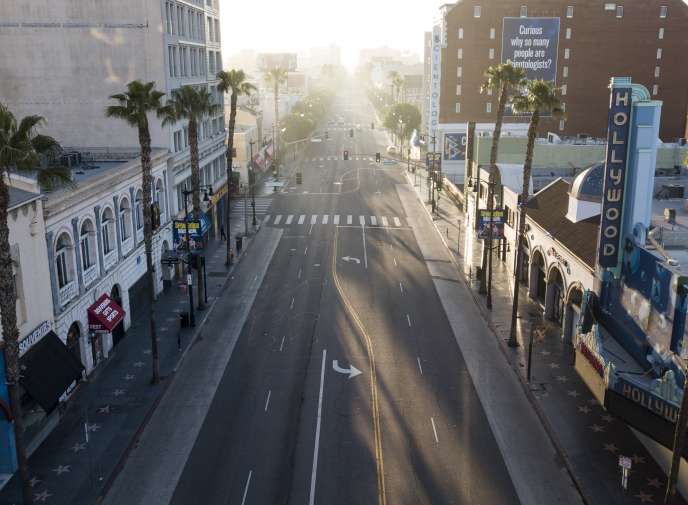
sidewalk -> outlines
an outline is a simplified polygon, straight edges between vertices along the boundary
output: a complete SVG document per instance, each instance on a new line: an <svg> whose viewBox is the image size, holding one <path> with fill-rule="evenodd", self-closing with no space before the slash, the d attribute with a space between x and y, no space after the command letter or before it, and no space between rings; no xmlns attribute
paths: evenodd
<svg viewBox="0 0 688 505"><path fill-rule="evenodd" d="M478 244L468 257L474 258L475 264L465 266L466 251L462 250L465 230L463 214L444 194L439 202L437 215L433 219L436 228L458 265L462 266L464 283L469 287L474 301L498 341L500 350L518 376L541 421L566 465L585 502L589 504L617 505L652 503L662 503L666 484L666 475L630 429L622 422L607 413L592 396L573 368L573 348L559 337L559 329L552 324L548 324L544 339L536 343L533 350L531 385L526 383L527 342L523 342L541 312L540 307L528 297L526 291L522 290L519 297L519 348L513 349L505 345L509 337L513 283L504 263L495 255L493 259L492 312L486 308L484 295L478 295L478 283L474 276L481 257ZM628 491L624 494L620 488L621 476L618 460L620 455L632 457L633 465L629 479ZM426 171L419 170L420 187L414 188L430 213L430 206L427 202ZM408 174L409 183L414 184L414 174ZM681 499L676 503L687 503Z"/></svg>
<svg viewBox="0 0 688 505"><path fill-rule="evenodd" d="M87 380L82 382L66 406L66 410L59 424L31 457L29 467L36 503L82 505L96 503L112 483L138 436L144 428L168 386L185 351L191 346L212 309L213 300L221 295L231 272L225 265L226 246L224 241L212 240L206 249L206 259L208 306L203 312L196 311L196 328L180 329L178 313L189 311L189 295L179 289L177 280L155 301L155 314L159 340L161 383L155 386L150 385L151 369L150 342L146 310L138 311L141 315L133 321L124 338L112 352L109 358ZM21 504L21 491L16 473L0 492L0 505ZM178 349L178 335L180 339L182 350ZM245 239L243 251L249 247Z"/></svg>

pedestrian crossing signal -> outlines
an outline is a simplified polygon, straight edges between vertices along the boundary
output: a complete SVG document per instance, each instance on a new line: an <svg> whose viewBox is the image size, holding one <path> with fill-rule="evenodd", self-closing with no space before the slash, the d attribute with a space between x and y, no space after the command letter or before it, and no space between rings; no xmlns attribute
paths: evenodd
<svg viewBox="0 0 688 505"><path fill-rule="evenodd" d="M349 159L349 152L345 150L343 153L343 159L346 161L350 160Z"/></svg>
<svg viewBox="0 0 688 505"><path fill-rule="evenodd" d="M296 175L296 181L298 185L302 184L302 174L301 172L297 172Z"/></svg>
<svg viewBox="0 0 688 505"><path fill-rule="evenodd" d="M377 151L375 159L377 163L380 163L381 161L381 154L378 152Z"/></svg>

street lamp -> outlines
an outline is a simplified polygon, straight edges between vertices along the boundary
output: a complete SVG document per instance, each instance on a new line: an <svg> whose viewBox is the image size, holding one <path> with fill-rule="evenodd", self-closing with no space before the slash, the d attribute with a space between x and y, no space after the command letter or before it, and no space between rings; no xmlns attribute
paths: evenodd
<svg viewBox="0 0 688 505"><path fill-rule="evenodd" d="M427 141L430 140L432 144L432 157L431 167L428 167L428 173L433 175L430 175L430 183L428 187L428 198L431 202L433 213L435 212L435 197L434 178L436 159L436 154L435 150L436 144L436 136L427 134L420 134L419 139L422 143L427 144ZM441 163L439 169L441 176Z"/></svg>
<svg viewBox="0 0 688 505"><path fill-rule="evenodd" d="M255 206L255 176L253 162L253 146L256 142L252 140L249 142L250 150L249 173L249 182L251 191L252 207L252 226L256 227L257 223L256 219Z"/></svg>

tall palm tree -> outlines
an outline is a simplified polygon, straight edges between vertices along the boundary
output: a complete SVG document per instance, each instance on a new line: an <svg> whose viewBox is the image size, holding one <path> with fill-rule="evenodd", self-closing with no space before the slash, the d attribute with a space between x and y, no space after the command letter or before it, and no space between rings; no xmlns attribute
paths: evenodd
<svg viewBox="0 0 688 505"><path fill-rule="evenodd" d="M192 198L193 215L195 219L201 219L200 174L198 140L199 123L207 116L216 114L220 107L206 88L197 89L192 86L186 85L173 91L171 99L168 103L167 115L163 121L163 125L173 124L181 120L187 120L190 149ZM201 258L198 254L196 258L197 270L198 309L202 311L205 307L204 298L204 278L202 274Z"/></svg>
<svg viewBox="0 0 688 505"><path fill-rule="evenodd" d="M142 180L145 254L147 266L149 314L149 326L151 342L152 366L152 375L151 382L157 385L160 381L159 356L154 313L155 285L155 279L152 251L152 241L153 237L151 204L152 200L152 176L151 143L148 116L151 113L163 120L171 114L171 107L163 104L162 99L166 94L155 89L155 82L144 83L138 80L128 83L126 92L111 95L110 99L115 100L118 104L108 106L105 111L106 117L121 119L132 127L137 129L140 148L140 154L142 170Z"/></svg>
<svg viewBox="0 0 688 505"><path fill-rule="evenodd" d="M388 73L388 78L390 81L390 85L392 89L392 98L393 102L397 103L401 103L401 95L404 84L404 78L400 75L398 71L393 70Z"/></svg>
<svg viewBox="0 0 688 505"><path fill-rule="evenodd" d="M528 139L523 174L523 179L519 215L519 224L516 248L516 267L514 273L514 289L509 344L513 347L518 346L516 331L519 295L520 273L523 261L522 245L525 235L526 208L529 197L529 187L531 175L535 142L540 119L544 115L548 115L555 119L560 119L564 117L564 113L561 102L558 96L558 90L551 81L533 80L527 82L521 94L512 97L511 101L515 114L531 114L528 132Z"/></svg>
<svg viewBox="0 0 688 505"><path fill-rule="evenodd" d="M227 163L227 201L225 207L225 227L227 239L227 257L226 262L229 266L231 262L230 233L230 202L232 175L232 162L234 147L234 132L235 128L238 97L242 95L249 95L257 89L254 85L246 81L246 76L243 70L239 69L233 69L229 71L221 71L216 75L219 81L218 90L224 93L231 93L230 102L230 114L228 128L228 138L226 155Z"/></svg>
<svg viewBox="0 0 688 505"><path fill-rule="evenodd" d="M61 148L53 138L37 133L36 129L43 121L42 116L27 116L18 121L10 110L0 103L0 315L6 367L6 382L9 395L11 412L14 420L14 432L19 474L24 504L33 504L33 496L28 471L28 458L24 441L24 427L18 385L20 376L18 343L19 335L16 311L16 288L13 278L13 268L10 248L7 216L10 203L9 189L11 173L29 172L36 177L43 188L52 188L62 181L69 181L69 171L61 167L42 168L40 162L43 157L60 152Z"/></svg>
<svg viewBox="0 0 688 505"><path fill-rule="evenodd" d="M275 158L277 165L277 170L279 170L279 108L278 106L279 90L280 85L287 81L287 70L281 67L276 67L266 72L265 77L268 84L272 84L274 97L274 112L275 116L274 123L274 146Z"/></svg>
<svg viewBox="0 0 688 505"><path fill-rule="evenodd" d="M525 73L523 69L514 67L511 63L507 63L489 67L484 74L485 80L481 87L481 93L498 93L498 100L497 117L494 129L490 155L490 174L488 184L488 211L491 217L494 204L494 174L497 169L498 150L505 111L509 98L525 84ZM480 291L485 292L486 268L489 276L487 280L487 307L492 308L491 284L492 268L492 226L490 226L488 234L488 244L483 249L482 264L480 284Z"/></svg>

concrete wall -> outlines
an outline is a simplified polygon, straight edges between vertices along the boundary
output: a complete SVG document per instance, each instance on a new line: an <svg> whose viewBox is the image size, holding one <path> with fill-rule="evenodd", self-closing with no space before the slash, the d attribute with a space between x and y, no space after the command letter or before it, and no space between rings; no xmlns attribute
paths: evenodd
<svg viewBox="0 0 688 505"><path fill-rule="evenodd" d="M161 2L157 0L32 0L0 2L0 76L0 102L5 104L17 115L40 114L47 119L45 132L56 137L63 145L124 147L138 144L136 132L123 122L104 118L104 109L110 102L107 96L123 91L127 82L136 79L155 81L162 90L165 86L165 56L163 50ZM169 134L164 134L158 122L153 122L152 133L154 146L165 147L169 146Z"/></svg>

